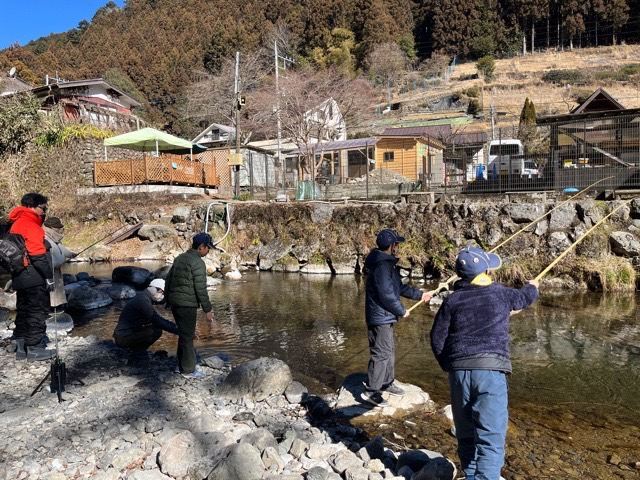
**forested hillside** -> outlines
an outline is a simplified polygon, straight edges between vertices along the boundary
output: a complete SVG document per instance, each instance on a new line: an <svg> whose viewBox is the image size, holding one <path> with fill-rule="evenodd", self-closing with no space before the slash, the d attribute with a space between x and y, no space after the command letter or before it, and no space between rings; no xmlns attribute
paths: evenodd
<svg viewBox="0 0 640 480"><path fill-rule="evenodd" d="M236 49L246 53L271 45L276 36L286 47L286 54L296 59L298 64L323 68L334 66L347 73L367 72L370 55L377 45L395 43L415 66L436 52L450 59L473 59L488 54L503 57L550 47L568 48L636 41L640 36L640 0L267 0L127 0L123 9L111 2L97 12L91 22L83 22L68 32L39 39L24 46L15 46L0 52L0 68L15 66L20 76L35 84L41 84L46 74L72 79L102 76L144 101L148 119L175 128L185 88L208 74L217 74Z"/></svg>

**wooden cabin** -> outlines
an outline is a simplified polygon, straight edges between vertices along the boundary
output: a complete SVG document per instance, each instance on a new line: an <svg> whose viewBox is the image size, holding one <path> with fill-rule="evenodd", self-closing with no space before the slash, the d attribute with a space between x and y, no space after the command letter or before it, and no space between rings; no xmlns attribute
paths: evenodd
<svg viewBox="0 0 640 480"><path fill-rule="evenodd" d="M441 142L433 138L400 136L380 136L377 142L375 152L375 170L382 169L391 171L412 181L423 180L433 185L443 184L445 172L443 156L444 146Z"/></svg>

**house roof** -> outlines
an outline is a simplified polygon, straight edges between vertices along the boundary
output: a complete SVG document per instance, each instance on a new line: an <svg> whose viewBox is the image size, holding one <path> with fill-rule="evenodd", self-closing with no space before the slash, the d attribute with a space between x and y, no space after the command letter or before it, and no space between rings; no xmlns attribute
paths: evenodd
<svg viewBox="0 0 640 480"><path fill-rule="evenodd" d="M225 125L216 123L211 123L208 127L195 137L192 141L196 143L206 136L210 132L215 129L217 129L223 132L228 133L231 135L235 135L235 128L230 126Z"/></svg>
<svg viewBox="0 0 640 480"><path fill-rule="evenodd" d="M579 114L591 112L612 111L625 109L625 107L616 100L600 86L581 104L571 110L570 114Z"/></svg>
<svg viewBox="0 0 640 480"><path fill-rule="evenodd" d="M411 139L425 143L433 147L443 150L446 148L443 142L433 137L415 135L411 136L407 135L403 136L392 135L388 136L383 135L378 137L378 144L381 140L388 139L393 139L397 140L398 138Z"/></svg>
<svg viewBox="0 0 640 480"><path fill-rule="evenodd" d="M104 86L107 90L112 90L122 97L126 98L131 105L139 108L142 105L130 96L118 89L114 87L102 78L97 78L95 79L91 79L68 81L61 82L43 86L32 89L32 93L38 96L45 95L54 90L62 90L81 87L85 87L95 85L99 85Z"/></svg>
<svg viewBox="0 0 640 480"><path fill-rule="evenodd" d="M368 146L374 146L377 142L379 138L371 137L366 138L350 139L349 140L322 142L314 144L312 148L315 152L325 151L323 152L342 150L347 150L365 148ZM301 148L291 153L304 153L307 149Z"/></svg>
<svg viewBox="0 0 640 480"><path fill-rule="evenodd" d="M261 151L266 152L270 154L276 154L278 145L277 139L269 139L263 140L250 142L245 145L246 147ZM297 149L297 145L289 138L282 138L280 144L281 154L288 154Z"/></svg>
<svg viewBox="0 0 640 480"><path fill-rule="evenodd" d="M409 136L414 137L419 136L439 138L443 138L451 135L452 129L450 124L444 125L421 126L413 127L397 127L387 128L383 131L382 136Z"/></svg>
<svg viewBox="0 0 640 480"><path fill-rule="evenodd" d="M16 76L7 76L0 79L0 96L9 95L30 90L33 88L31 85Z"/></svg>

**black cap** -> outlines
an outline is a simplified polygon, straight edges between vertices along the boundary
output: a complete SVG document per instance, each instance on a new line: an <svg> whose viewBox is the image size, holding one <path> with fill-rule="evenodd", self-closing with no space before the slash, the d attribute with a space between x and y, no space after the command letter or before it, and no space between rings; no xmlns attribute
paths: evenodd
<svg viewBox="0 0 640 480"><path fill-rule="evenodd" d="M199 245L204 245L210 248L214 248L213 240L211 236L208 234L204 232L200 232L193 237L193 246L196 247L201 246Z"/></svg>
<svg viewBox="0 0 640 480"><path fill-rule="evenodd" d="M405 238L399 235L395 230L389 229L384 229L378 233L376 239L376 243L379 249L384 250L388 249L392 245L396 243L404 242Z"/></svg>

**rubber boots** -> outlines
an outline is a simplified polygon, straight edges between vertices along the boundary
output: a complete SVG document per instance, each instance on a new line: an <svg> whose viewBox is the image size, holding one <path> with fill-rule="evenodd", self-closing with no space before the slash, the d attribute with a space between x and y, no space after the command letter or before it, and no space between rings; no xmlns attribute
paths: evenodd
<svg viewBox="0 0 640 480"><path fill-rule="evenodd" d="M55 356L55 350L51 350L45 349L41 344L34 346L26 346L26 355L27 361L44 361L49 360Z"/></svg>
<svg viewBox="0 0 640 480"><path fill-rule="evenodd" d="M27 358L27 353L25 349L24 340L23 338L17 338L13 341L15 341L16 349L15 354L16 352L16 360L23 360Z"/></svg>

